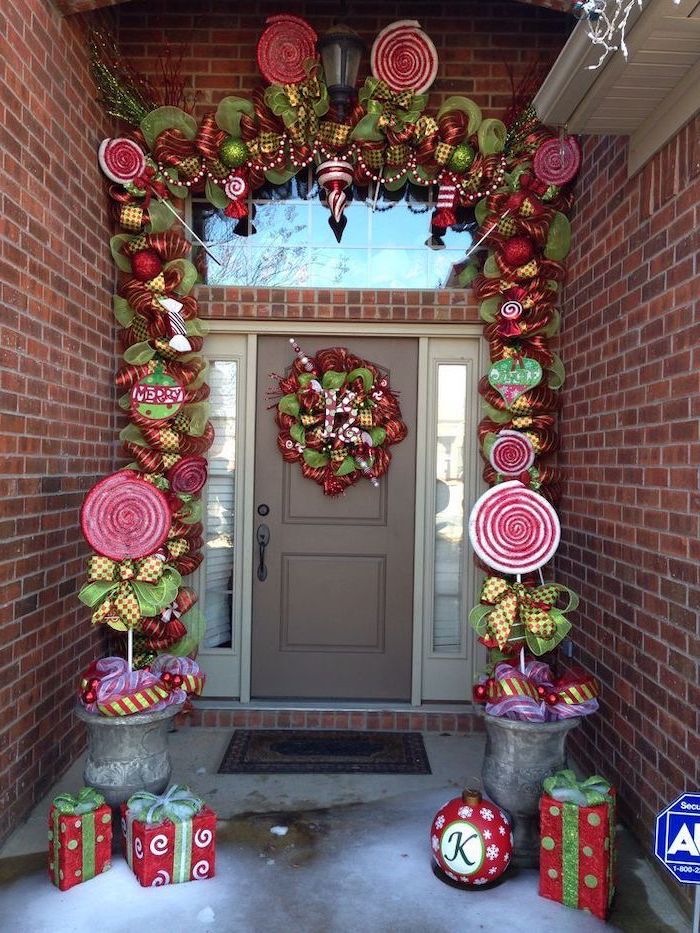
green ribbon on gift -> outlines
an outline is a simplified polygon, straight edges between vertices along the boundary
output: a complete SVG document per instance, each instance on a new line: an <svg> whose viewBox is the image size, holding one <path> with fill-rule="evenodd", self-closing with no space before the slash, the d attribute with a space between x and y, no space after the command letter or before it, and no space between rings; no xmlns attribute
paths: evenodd
<svg viewBox="0 0 700 933"><path fill-rule="evenodd" d="M56 811L62 814L79 815L91 812L97 809L105 803L104 797L92 787L83 787L76 796L68 793L63 793L56 796L52 802Z"/></svg>
<svg viewBox="0 0 700 933"><path fill-rule="evenodd" d="M59 854L62 843L60 828L62 818L66 816L81 816L82 859L81 876L82 882L95 877L96 851L95 811L105 804L105 798L93 788L84 787L75 795L64 793L57 795L53 800L53 859L54 881L57 887L60 883L60 863Z"/></svg>
<svg viewBox="0 0 700 933"><path fill-rule="evenodd" d="M604 778L598 775L592 776L583 781L578 781L575 774L571 769L566 769L546 778L543 783L544 790L547 795L564 803L571 803L578 807L593 806L609 802L610 783Z"/></svg>
<svg viewBox="0 0 700 933"><path fill-rule="evenodd" d="M574 772L567 769L558 772L544 780L543 787L545 794L562 803L562 903L567 907L578 908L580 899L579 882L580 841L579 836L579 818L580 808L607 805L608 811L608 827L610 843L610 861L607 878L609 904L614 892L612 866L615 825L615 800L609 782L601 776L595 775L583 781L578 781Z"/></svg>
<svg viewBox="0 0 700 933"><path fill-rule="evenodd" d="M320 64L310 59L303 63L307 78L296 84L272 85L265 90L265 102L272 112L281 117L293 142L298 146L312 143L319 129L319 118L327 113L329 108L329 97Z"/></svg>
<svg viewBox="0 0 700 933"><path fill-rule="evenodd" d="M157 795L144 791L138 792L130 797L127 803L127 809L134 818L149 824L155 824L168 820L174 823L182 823L190 820L204 807L204 801L184 785L172 785L164 795Z"/></svg>
<svg viewBox="0 0 700 933"><path fill-rule="evenodd" d="M381 141L388 130L400 131L409 126L415 126L428 102L428 94L416 94L410 90L394 92L383 80L368 76L358 94L359 101L366 113L357 124L350 137L361 142Z"/></svg>

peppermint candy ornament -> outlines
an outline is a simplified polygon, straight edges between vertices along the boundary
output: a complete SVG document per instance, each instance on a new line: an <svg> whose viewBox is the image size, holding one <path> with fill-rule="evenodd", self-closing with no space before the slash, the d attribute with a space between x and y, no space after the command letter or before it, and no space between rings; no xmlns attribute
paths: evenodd
<svg viewBox="0 0 700 933"><path fill-rule="evenodd" d="M536 176L542 181L549 185L562 186L574 179L580 168L582 154L580 145L577 138L573 136L564 136L547 140L540 145L534 157L533 166Z"/></svg>
<svg viewBox="0 0 700 933"><path fill-rule="evenodd" d="M396 92L411 90L418 94L426 92L435 80L438 67L438 55L433 42L415 20L400 20L389 25L380 32L372 47L370 60L372 73L375 77L386 82L390 89Z"/></svg>
<svg viewBox="0 0 700 933"><path fill-rule="evenodd" d="M98 155L98 160L103 173L113 182L124 185L133 182L144 174L146 167L145 155L137 144L132 140L122 137L117 138L105 138L99 146Z"/></svg>
<svg viewBox="0 0 700 933"><path fill-rule="evenodd" d="M448 801L438 812L433 821L430 833L432 856L440 871L440 877L468 886L483 886L497 880L509 866L513 850L513 835L506 815L491 801L483 800L478 790L465 789L461 796Z"/></svg>
<svg viewBox="0 0 700 933"><path fill-rule="evenodd" d="M489 461L496 472L508 476L518 476L529 469L534 462L535 452L531 442L527 435L513 429L503 429L499 433L488 454Z"/></svg>
<svg viewBox="0 0 700 933"><path fill-rule="evenodd" d="M295 84L303 81L306 76L304 65L305 60L316 58L317 33L303 18L287 14L269 17L266 21L266 27L259 40L257 48L257 59L260 72L270 84Z"/></svg>
<svg viewBox="0 0 700 933"><path fill-rule="evenodd" d="M475 503L469 518L469 537L475 553L489 567L506 574L525 574L540 568L554 556L560 541L560 523L556 512L549 502L517 480L511 480L495 486L485 492Z"/></svg>

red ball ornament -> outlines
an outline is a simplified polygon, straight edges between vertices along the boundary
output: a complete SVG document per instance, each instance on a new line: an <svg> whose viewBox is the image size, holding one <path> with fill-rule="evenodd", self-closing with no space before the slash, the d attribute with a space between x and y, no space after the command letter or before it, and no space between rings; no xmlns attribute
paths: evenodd
<svg viewBox="0 0 700 933"><path fill-rule="evenodd" d="M473 686L473 698L475 702L480 703L485 703L487 699L487 695L488 691L485 683L480 683Z"/></svg>
<svg viewBox="0 0 700 933"><path fill-rule="evenodd" d="M172 677L172 684L174 688L178 688L182 685L183 681L183 677L179 674L174 674Z"/></svg>
<svg viewBox="0 0 700 933"><path fill-rule="evenodd" d="M545 701L548 705L552 706L559 702L559 695L555 692L548 692L545 697Z"/></svg>
<svg viewBox="0 0 700 933"><path fill-rule="evenodd" d="M531 240L525 236L513 236L505 241L501 249L503 259L507 264L513 268L517 268L526 264L532 260L535 254L535 247Z"/></svg>
<svg viewBox="0 0 700 933"><path fill-rule="evenodd" d="M431 845L433 857L437 865L450 880L468 885L484 885L494 881L506 870L512 857L513 839L510 825L505 814L493 803L482 799L478 791L468 789L463 791L462 796L451 800L440 809L434 818L431 829Z"/></svg>
<svg viewBox="0 0 700 933"><path fill-rule="evenodd" d="M138 280L144 282L149 281L154 278L162 271L163 265L159 257L155 251L151 249L145 249L134 253L131 257L131 263L132 275Z"/></svg>
<svg viewBox="0 0 700 933"><path fill-rule="evenodd" d="M82 694L82 698L85 704L90 704L96 702L97 696L96 692L93 690L87 690Z"/></svg>
<svg viewBox="0 0 700 933"><path fill-rule="evenodd" d="M543 685L539 683L536 688L538 696L541 698L544 698L547 692L547 688Z"/></svg>
<svg viewBox="0 0 700 933"><path fill-rule="evenodd" d="M173 675L170 672L166 671L162 673L161 678L162 682L167 686L170 686L173 679Z"/></svg>

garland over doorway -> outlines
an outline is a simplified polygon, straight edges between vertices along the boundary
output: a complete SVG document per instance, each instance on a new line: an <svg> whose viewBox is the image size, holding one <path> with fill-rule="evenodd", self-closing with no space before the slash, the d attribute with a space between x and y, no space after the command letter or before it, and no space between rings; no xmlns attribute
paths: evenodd
<svg viewBox="0 0 700 933"><path fill-rule="evenodd" d="M439 67L433 43L413 20L392 24L381 32L372 50L372 69L350 107L327 86L312 27L295 17L281 15L268 21L259 43L259 64L268 85L248 98L228 97L198 122L183 106L182 84L172 78L163 100L123 62L104 36L91 40L93 71L103 107L130 127L121 136L101 143L99 157L120 231L111 240L112 255L121 274L113 308L121 329L124 363L116 377L129 423L120 436L129 457L130 499L145 503L132 484L145 483L159 491L158 568L137 548L108 563L91 557L90 582L80 595L94 610L93 619L139 635L136 663L146 664L163 649L183 655L194 653L202 629L192 608L197 595L180 581L202 562L201 492L206 479L206 453L214 439L207 406L206 364L201 354L205 332L192 291L199 275L191 260L192 244L178 230L177 202L196 192L237 222L238 235L253 235L248 194L266 185L282 185L313 162L338 241L344 229L344 207L349 187L397 190L408 184L437 188L437 204L428 238L434 248L447 228L470 220L477 225L476 241L487 253L465 255L459 281L478 295L493 366L478 386L486 409L479 431L488 484L517 480L554 503L560 488L555 471L544 462L557 446L555 418L564 367L547 343L559 330L558 296L570 237L567 214L572 202L571 186L581 159L577 141L551 133L528 107L507 122L482 116L479 106L465 97L449 97L435 113L428 110L428 89ZM367 458L359 471L375 481L389 462L380 447L401 439L403 428L397 409L387 413L388 425L376 425L376 456ZM337 492L350 483L348 457L323 463L323 485ZM114 524L131 523L121 484L110 487L107 513ZM301 444L301 425L291 409L282 427ZM352 359L352 369L365 369L374 381L382 375ZM164 501L170 511L162 528ZM332 371L353 372L333 363Z"/></svg>

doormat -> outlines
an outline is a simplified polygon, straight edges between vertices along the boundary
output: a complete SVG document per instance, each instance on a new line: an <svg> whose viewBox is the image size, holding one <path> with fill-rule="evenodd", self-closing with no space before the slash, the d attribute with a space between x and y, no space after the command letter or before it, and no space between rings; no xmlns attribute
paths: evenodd
<svg viewBox="0 0 700 933"><path fill-rule="evenodd" d="M421 734L416 732L388 732L265 729L259 730L235 730L217 773L295 774L302 773L411 774L430 774L431 770Z"/></svg>

